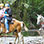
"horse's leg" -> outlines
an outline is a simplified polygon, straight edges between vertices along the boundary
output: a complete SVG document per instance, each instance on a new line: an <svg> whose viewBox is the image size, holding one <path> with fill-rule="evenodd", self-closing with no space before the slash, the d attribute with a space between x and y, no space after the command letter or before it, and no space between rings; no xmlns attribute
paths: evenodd
<svg viewBox="0 0 44 44"><path fill-rule="evenodd" d="M6 30L4 24L1 24L2 33L3 31L5 34Z"/></svg>
<svg viewBox="0 0 44 44"><path fill-rule="evenodd" d="M19 41L18 39L19 43L17 44L21 44L20 40L21 42L22 40L22 44L24 44L23 37L23 35L21 33L21 26L19 24L17 27L18 35L18 37Z"/></svg>
<svg viewBox="0 0 44 44"><path fill-rule="evenodd" d="M19 39L19 40L21 43L19 44L24 44L23 34L22 36L21 32L18 33Z"/></svg>
<svg viewBox="0 0 44 44"><path fill-rule="evenodd" d="M2 33L5 33L6 32L6 28L4 27L2 27L2 31L3 29Z"/></svg>
<svg viewBox="0 0 44 44"><path fill-rule="evenodd" d="M13 33L15 36L14 44L16 44L18 36L18 33L16 32Z"/></svg>
<svg viewBox="0 0 44 44"><path fill-rule="evenodd" d="M14 44L19 44L19 38L18 33L14 32L15 34L15 39Z"/></svg>

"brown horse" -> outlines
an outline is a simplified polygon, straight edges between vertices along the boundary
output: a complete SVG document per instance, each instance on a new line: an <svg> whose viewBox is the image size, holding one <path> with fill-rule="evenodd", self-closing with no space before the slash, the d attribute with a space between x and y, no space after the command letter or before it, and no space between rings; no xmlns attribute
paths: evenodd
<svg viewBox="0 0 44 44"><path fill-rule="evenodd" d="M14 24L9 24L9 32L7 33L14 32L16 37L15 41L16 41L18 37L18 43L19 41L19 40L23 39L23 35L21 34L21 30L24 29L27 31L28 31L28 29L25 25L24 22L16 20L17 19L13 19ZM7 29L5 27L3 23L1 23L0 30L1 33L5 33Z"/></svg>

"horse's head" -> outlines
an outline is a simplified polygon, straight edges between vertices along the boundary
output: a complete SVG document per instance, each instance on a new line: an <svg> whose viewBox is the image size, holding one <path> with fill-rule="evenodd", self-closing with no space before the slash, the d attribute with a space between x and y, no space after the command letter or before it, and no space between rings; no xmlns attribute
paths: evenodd
<svg viewBox="0 0 44 44"><path fill-rule="evenodd" d="M42 15L38 15L37 13L38 18L37 16L37 24L39 25L42 20L43 16Z"/></svg>

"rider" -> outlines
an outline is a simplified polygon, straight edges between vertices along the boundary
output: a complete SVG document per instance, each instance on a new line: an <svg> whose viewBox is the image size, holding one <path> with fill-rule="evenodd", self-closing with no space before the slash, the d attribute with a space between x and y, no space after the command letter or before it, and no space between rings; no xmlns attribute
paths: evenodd
<svg viewBox="0 0 44 44"><path fill-rule="evenodd" d="M7 14L7 17L6 15L4 16L5 20L5 26L7 30L6 33L10 32L9 31L9 24L8 23L11 18L12 21L12 12L9 4L5 4L5 9L4 7L5 11L5 14Z"/></svg>

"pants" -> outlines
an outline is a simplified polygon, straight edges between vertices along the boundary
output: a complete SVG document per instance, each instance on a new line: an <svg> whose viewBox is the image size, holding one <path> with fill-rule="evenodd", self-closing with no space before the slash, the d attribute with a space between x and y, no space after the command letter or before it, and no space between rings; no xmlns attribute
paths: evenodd
<svg viewBox="0 0 44 44"><path fill-rule="evenodd" d="M9 26L7 18L5 18L5 26L8 31L9 31Z"/></svg>

